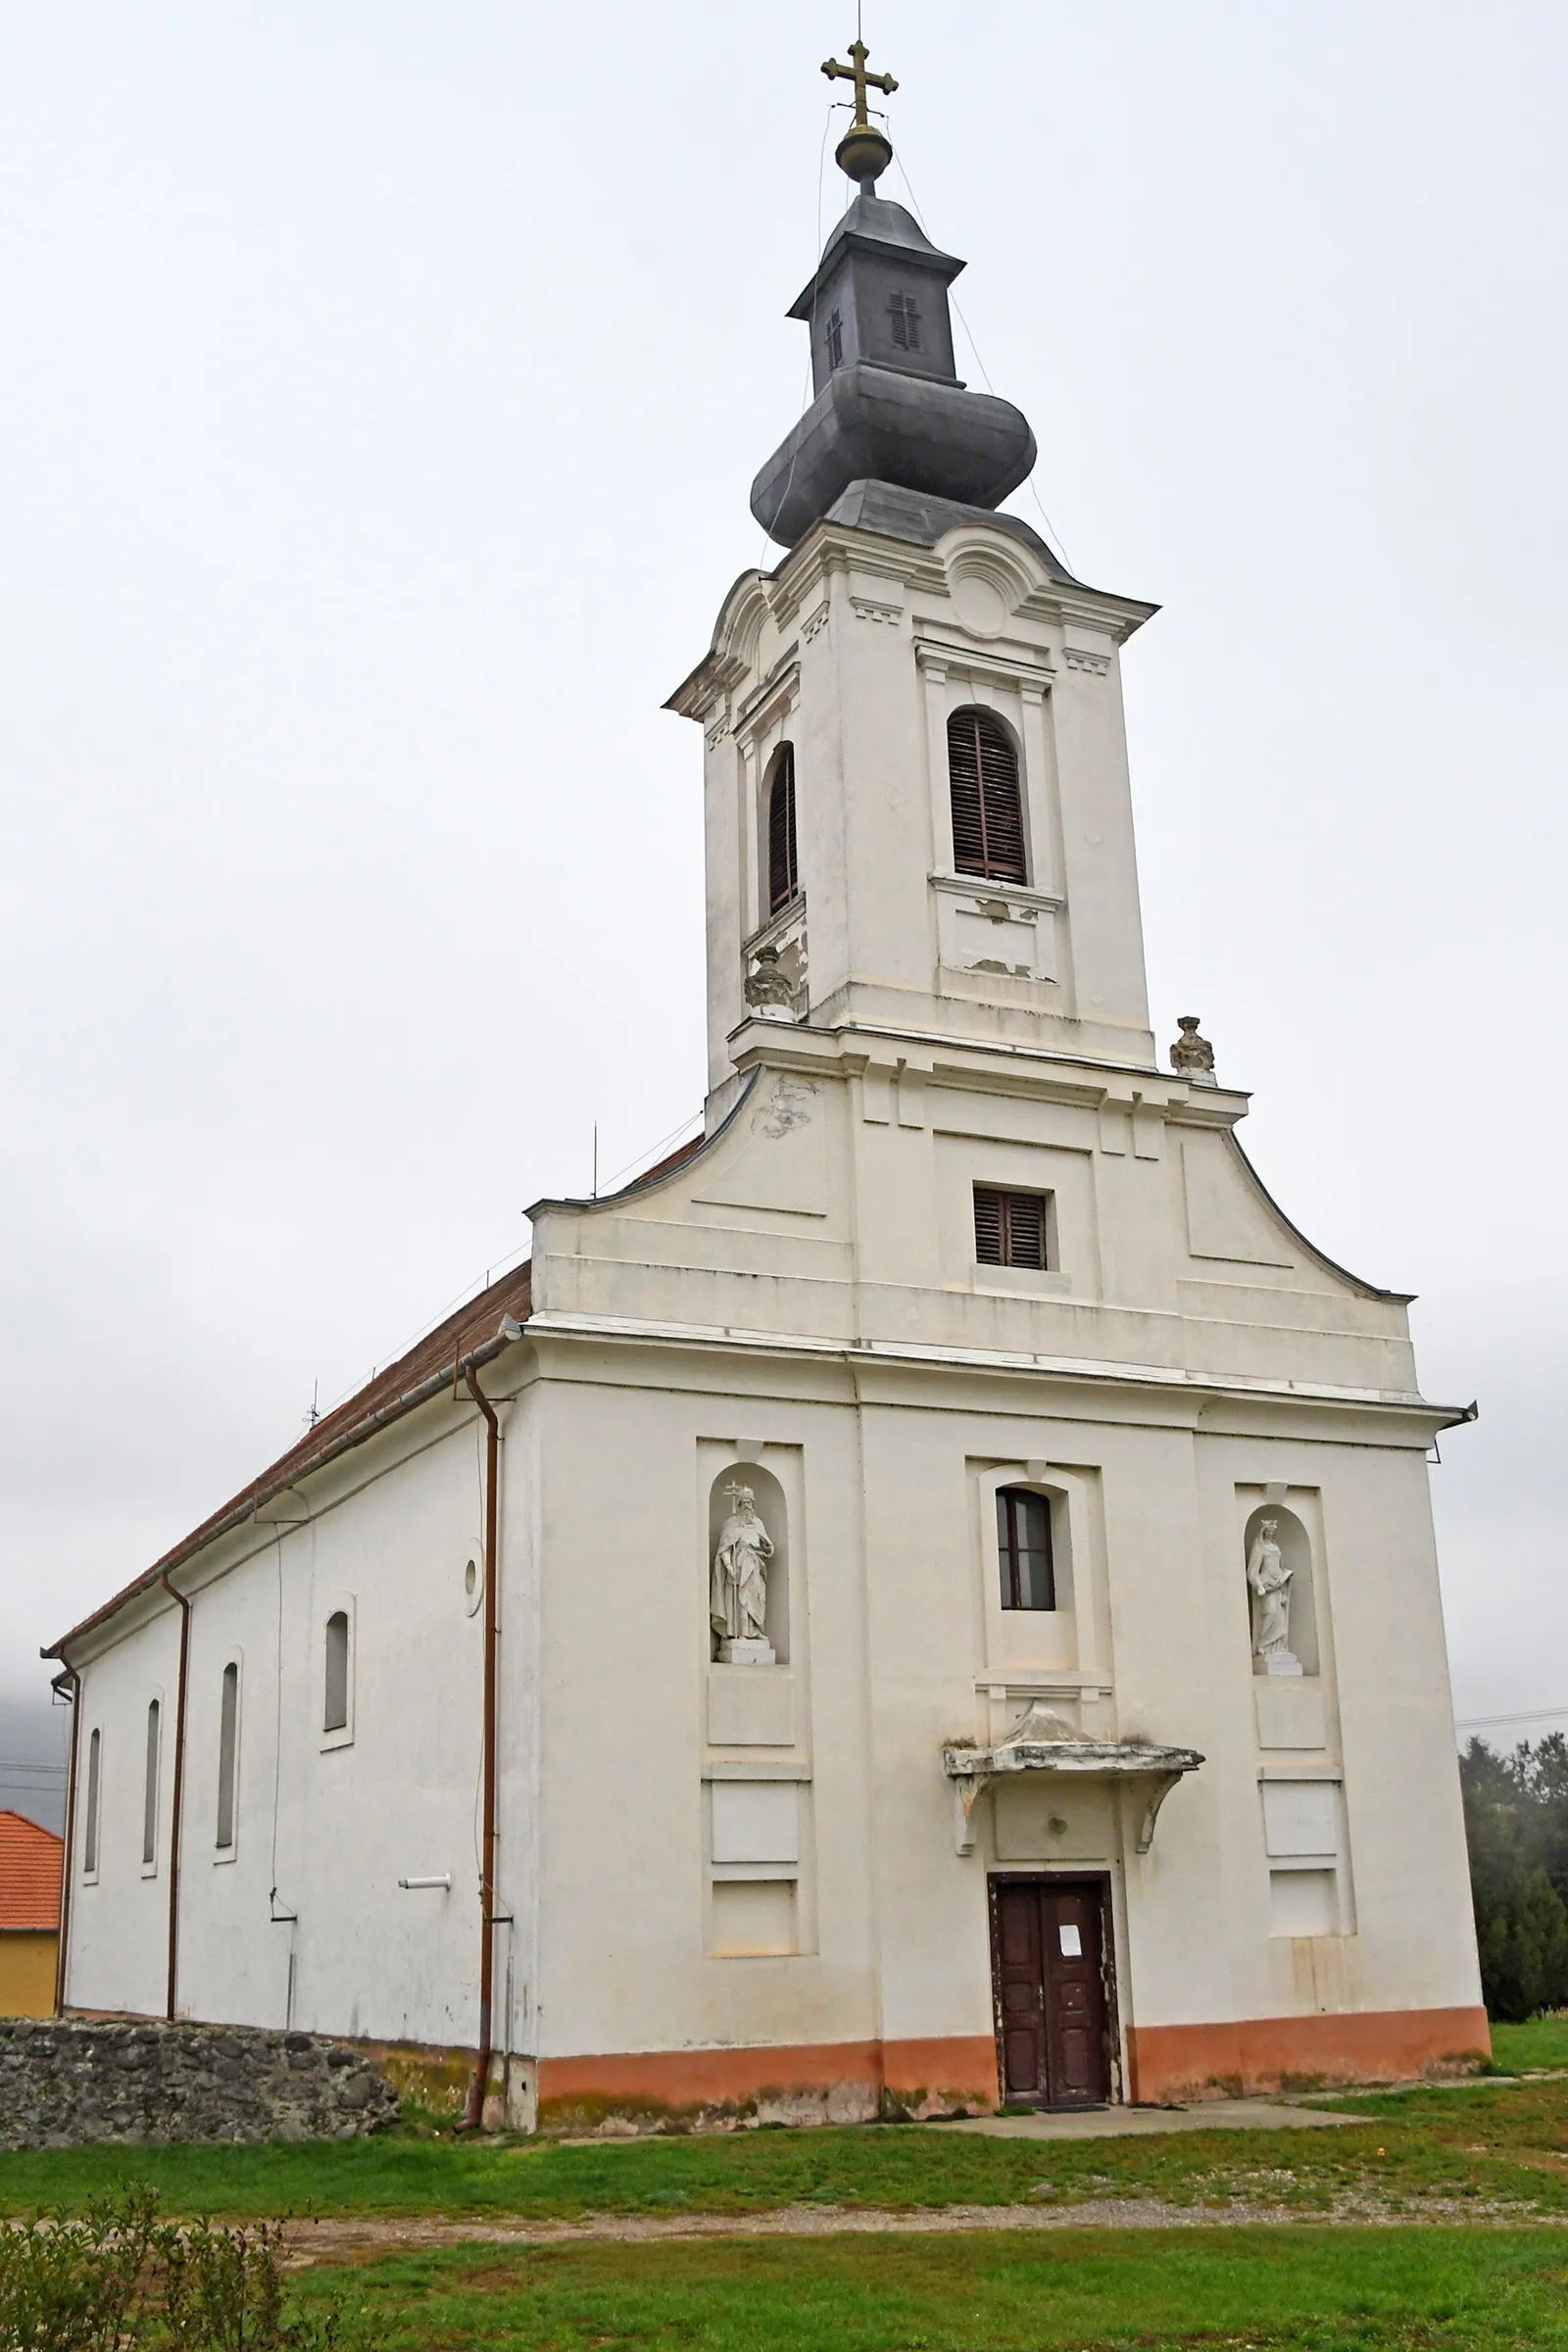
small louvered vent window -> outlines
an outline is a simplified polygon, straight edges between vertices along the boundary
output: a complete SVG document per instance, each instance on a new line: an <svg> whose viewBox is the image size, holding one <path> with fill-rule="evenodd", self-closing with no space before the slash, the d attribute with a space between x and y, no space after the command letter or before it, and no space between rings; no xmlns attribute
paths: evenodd
<svg viewBox="0 0 1568 2352"><path fill-rule="evenodd" d="M1014 747L1003 724L987 710L970 708L953 713L948 728L951 801L956 867L960 872L994 880L1025 884L1028 879L1022 821L1018 762Z"/></svg>
<svg viewBox="0 0 1568 2352"><path fill-rule="evenodd" d="M974 1189L976 1258L980 1264L1045 1270L1050 1268L1050 1195L1010 1191L977 1185Z"/></svg>
<svg viewBox="0 0 1568 2352"><path fill-rule="evenodd" d="M774 762L769 790L767 817L768 845L769 914L777 913L798 895L794 752L788 743L780 748Z"/></svg>

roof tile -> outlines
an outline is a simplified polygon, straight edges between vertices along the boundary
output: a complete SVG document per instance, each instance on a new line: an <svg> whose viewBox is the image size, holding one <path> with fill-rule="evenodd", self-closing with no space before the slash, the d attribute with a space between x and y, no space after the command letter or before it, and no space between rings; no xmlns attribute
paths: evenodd
<svg viewBox="0 0 1568 2352"><path fill-rule="evenodd" d="M61 1902L63 1838L12 1810L0 1808L0 1931L58 1931Z"/></svg>

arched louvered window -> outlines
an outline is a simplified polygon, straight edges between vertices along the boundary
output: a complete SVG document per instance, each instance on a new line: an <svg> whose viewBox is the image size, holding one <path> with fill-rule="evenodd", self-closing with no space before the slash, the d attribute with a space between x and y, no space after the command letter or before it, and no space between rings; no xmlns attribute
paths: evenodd
<svg viewBox="0 0 1568 2352"><path fill-rule="evenodd" d="M767 804L768 871L768 914L777 913L799 894L796 825L795 766L793 747L785 743L779 750L772 765Z"/></svg>
<svg viewBox="0 0 1568 2352"><path fill-rule="evenodd" d="M992 880L1025 884L1028 878L1023 829L1017 753L1005 728L990 711L972 707L954 712L948 724L950 782L956 870Z"/></svg>

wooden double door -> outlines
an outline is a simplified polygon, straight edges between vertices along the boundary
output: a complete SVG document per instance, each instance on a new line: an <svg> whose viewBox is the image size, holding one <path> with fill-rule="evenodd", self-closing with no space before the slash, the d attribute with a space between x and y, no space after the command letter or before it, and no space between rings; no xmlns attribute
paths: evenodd
<svg viewBox="0 0 1568 2352"><path fill-rule="evenodd" d="M998 1877L991 1881L993 1966L1001 2082L1004 2100L1057 2109L1105 2104L1111 2093L1111 1998L1106 1918L1106 1882L1102 1879Z"/></svg>

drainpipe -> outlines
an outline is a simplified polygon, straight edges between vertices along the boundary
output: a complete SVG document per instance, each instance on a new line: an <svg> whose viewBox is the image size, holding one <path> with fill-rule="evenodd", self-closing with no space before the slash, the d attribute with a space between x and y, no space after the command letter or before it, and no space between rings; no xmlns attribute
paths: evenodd
<svg viewBox="0 0 1568 2352"><path fill-rule="evenodd" d="M480 1946L478 2049L463 2121L464 2130L481 2125L491 2058L493 1994L497 1819L496 1766L498 1612L497 1576L500 1430L495 1409L480 1388L471 1361L464 1366L466 1383L487 1426L484 1539L483 1714L483 1777L480 1862L481 1941Z"/></svg>
<svg viewBox="0 0 1568 2352"><path fill-rule="evenodd" d="M178 1948L178 1899L181 1841L191 1601L175 1590L166 1569L160 1581L181 1611L181 1617L174 1734L174 1746L169 1872L170 1881L166 2017L170 2023L175 2020Z"/></svg>
<svg viewBox="0 0 1568 2352"><path fill-rule="evenodd" d="M73 1717L67 1801L55 1992L55 2015L64 2015L74 1862L74 1842L75 1822L80 1711L80 1674L69 1668L53 1681L53 1688L60 1691L69 1684Z"/></svg>

